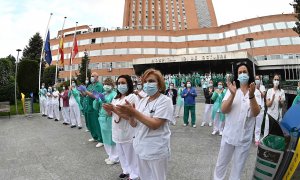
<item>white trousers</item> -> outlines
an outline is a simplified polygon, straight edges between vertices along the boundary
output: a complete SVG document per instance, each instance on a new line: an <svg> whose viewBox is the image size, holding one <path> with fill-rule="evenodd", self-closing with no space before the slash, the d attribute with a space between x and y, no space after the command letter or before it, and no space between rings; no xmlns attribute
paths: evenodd
<svg viewBox="0 0 300 180"><path fill-rule="evenodd" d="M181 115L181 111L183 106L183 102L180 106L178 106L177 116L180 116Z"/></svg>
<svg viewBox="0 0 300 180"><path fill-rule="evenodd" d="M53 114L54 116L53 117L58 120L60 120L59 106L59 104L57 103L53 103Z"/></svg>
<svg viewBox="0 0 300 180"><path fill-rule="evenodd" d="M78 127L82 127L80 112L79 106L78 106L77 102L70 101L69 103L70 109L70 114L71 124L73 125L77 125Z"/></svg>
<svg viewBox="0 0 300 180"><path fill-rule="evenodd" d="M224 128L225 122L226 121L221 122L220 119L220 113L216 113L213 125L213 131L217 131L222 132Z"/></svg>
<svg viewBox="0 0 300 180"><path fill-rule="evenodd" d="M120 161L119 160L118 154L117 150L116 145L111 145L113 146L105 144L104 143L104 147L106 152L109 157L109 160L116 162Z"/></svg>
<svg viewBox="0 0 300 180"><path fill-rule="evenodd" d="M155 160L146 160L140 159L138 156L138 164L140 171L140 179L143 180L165 180L167 179L167 175L168 157Z"/></svg>
<svg viewBox="0 0 300 180"><path fill-rule="evenodd" d="M227 167L233 156L233 159L231 171L229 179L232 180L240 180L241 175L247 158L248 157L251 143L247 143L250 145L242 146L234 146L227 143L222 139L220 149L216 165L214 172L214 180L223 180L225 179Z"/></svg>
<svg viewBox="0 0 300 180"><path fill-rule="evenodd" d="M46 112L47 108L46 99L45 97L40 97L40 113L44 114L42 115L47 114Z"/></svg>
<svg viewBox="0 0 300 180"><path fill-rule="evenodd" d="M265 138L269 133L269 118L268 114L266 114L265 121L264 135Z"/></svg>
<svg viewBox="0 0 300 180"><path fill-rule="evenodd" d="M260 140L261 128L262 122L263 120L264 110L261 110L257 117L256 116L255 131L255 141L259 141Z"/></svg>
<svg viewBox="0 0 300 180"><path fill-rule="evenodd" d="M213 104L205 104L205 108L203 116L202 122L207 123L211 123L212 121L212 116L211 118L212 112L211 114L212 110Z"/></svg>
<svg viewBox="0 0 300 180"><path fill-rule="evenodd" d="M124 174L129 174L129 176L131 179L135 179L139 177L139 170L138 166L137 159L138 158L133 148L133 144L131 143L116 143L117 150L120 162L120 164Z"/></svg>
<svg viewBox="0 0 300 180"><path fill-rule="evenodd" d="M71 124L70 123L70 108L68 107L62 107L62 115L64 122L65 123Z"/></svg>
<svg viewBox="0 0 300 180"><path fill-rule="evenodd" d="M48 101L47 104L47 114L49 118L53 118L53 105L51 101Z"/></svg>

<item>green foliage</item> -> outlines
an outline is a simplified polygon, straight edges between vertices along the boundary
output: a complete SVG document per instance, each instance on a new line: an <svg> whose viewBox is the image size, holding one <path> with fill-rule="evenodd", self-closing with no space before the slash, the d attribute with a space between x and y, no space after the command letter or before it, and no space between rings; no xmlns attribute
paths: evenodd
<svg viewBox="0 0 300 180"><path fill-rule="evenodd" d="M51 86L53 86L55 84L55 80L56 66L54 65L50 65L52 66L48 66L44 71L42 80L41 84L42 82L46 84L45 85L46 87ZM59 70L58 73L59 75Z"/></svg>
<svg viewBox="0 0 300 180"><path fill-rule="evenodd" d="M14 68L13 64L11 60L14 59L12 56L8 56L7 58L1 58L0 61L0 101L9 101L12 103L14 103Z"/></svg>
<svg viewBox="0 0 300 180"><path fill-rule="evenodd" d="M83 58L82 57L81 66L79 71L80 75L79 73L77 81L79 81L81 85L82 82L84 85L86 78L86 70L89 64L90 59L89 58L87 53L85 51L85 54ZM87 77L90 78L91 76L91 71L89 68L87 72Z"/></svg>
<svg viewBox="0 0 300 180"><path fill-rule="evenodd" d="M24 93L27 98L31 92L33 92L35 97L37 97L38 89L38 84L39 76L38 78L39 72L39 65L37 61L28 60L24 60L19 63L18 73L17 76L17 80L19 88L20 93Z"/></svg>
<svg viewBox="0 0 300 180"><path fill-rule="evenodd" d="M41 52L43 44L43 41L39 33L37 33L31 38L30 38L28 46L25 47L23 51L23 55L22 60L33 60L39 62L40 62L40 60Z"/></svg>

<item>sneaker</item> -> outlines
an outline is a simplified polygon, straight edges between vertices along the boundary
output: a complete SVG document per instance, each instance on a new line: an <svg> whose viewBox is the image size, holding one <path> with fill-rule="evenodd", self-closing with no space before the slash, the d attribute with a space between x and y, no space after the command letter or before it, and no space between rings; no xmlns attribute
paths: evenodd
<svg viewBox="0 0 300 180"><path fill-rule="evenodd" d="M99 142L96 146L96 148L102 147L103 145L104 144Z"/></svg>
<svg viewBox="0 0 300 180"><path fill-rule="evenodd" d="M56 121L58 121L58 119L53 120Z"/></svg>
<svg viewBox="0 0 300 180"><path fill-rule="evenodd" d="M202 122L201 125L201 127L205 126L205 122Z"/></svg>
<svg viewBox="0 0 300 180"><path fill-rule="evenodd" d="M211 121L209 124L209 127L213 126L212 125Z"/></svg>
<svg viewBox="0 0 300 180"><path fill-rule="evenodd" d="M106 162L110 160L109 158L106 158L105 161Z"/></svg>
<svg viewBox="0 0 300 180"><path fill-rule="evenodd" d="M222 131L220 131L219 134L219 136L222 136Z"/></svg>
<svg viewBox="0 0 300 180"><path fill-rule="evenodd" d="M85 131L86 132L90 132L87 128Z"/></svg>
<svg viewBox="0 0 300 180"><path fill-rule="evenodd" d="M77 126L76 125L72 125L69 127L73 128Z"/></svg>
<svg viewBox="0 0 300 180"><path fill-rule="evenodd" d="M80 127L79 125L78 129L82 129L81 125Z"/></svg>
<svg viewBox="0 0 300 180"><path fill-rule="evenodd" d="M174 122L170 123L174 126L176 126L176 122Z"/></svg>
<svg viewBox="0 0 300 180"><path fill-rule="evenodd" d="M194 128L196 128L196 125L191 126Z"/></svg>
<svg viewBox="0 0 300 180"><path fill-rule="evenodd" d="M91 142L95 142L96 140L92 138L87 141Z"/></svg>
<svg viewBox="0 0 300 180"><path fill-rule="evenodd" d="M107 161L106 162L107 165L112 165L117 163L117 162L109 160Z"/></svg>
<svg viewBox="0 0 300 180"><path fill-rule="evenodd" d="M183 124L183 126L187 126L187 124Z"/></svg>
<svg viewBox="0 0 300 180"><path fill-rule="evenodd" d="M125 174L123 173L119 175L120 180L121 179L128 178L129 176L129 174Z"/></svg>
<svg viewBox="0 0 300 180"><path fill-rule="evenodd" d="M215 134L219 131L214 131L213 130L212 135L217 135Z"/></svg>

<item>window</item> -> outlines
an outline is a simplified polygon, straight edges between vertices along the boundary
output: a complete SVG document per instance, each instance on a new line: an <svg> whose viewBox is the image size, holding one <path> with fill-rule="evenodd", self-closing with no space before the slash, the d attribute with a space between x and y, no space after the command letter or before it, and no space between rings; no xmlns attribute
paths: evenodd
<svg viewBox="0 0 300 180"><path fill-rule="evenodd" d="M187 49L185 48L180 48L179 50L178 48L176 54L178 55L187 54Z"/></svg>
<svg viewBox="0 0 300 180"><path fill-rule="evenodd" d="M282 37L284 38L279 38L280 44L283 45L290 45L291 43L291 41L289 37Z"/></svg>
<svg viewBox="0 0 300 180"><path fill-rule="evenodd" d="M227 51L234 51L238 50L238 44L230 44L232 45L227 45Z"/></svg>
<svg viewBox="0 0 300 180"><path fill-rule="evenodd" d="M107 50L102 50L102 55L113 55L113 49L105 49Z"/></svg>
<svg viewBox="0 0 300 180"><path fill-rule="evenodd" d="M203 40L207 40L207 34L202 34L198 35L188 35L187 37L188 41L192 41Z"/></svg>
<svg viewBox="0 0 300 180"><path fill-rule="evenodd" d="M90 44L90 39L83 39L85 40L80 40L78 43L78 45L85 45Z"/></svg>
<svg viewBox="0 0 300 180"><path fill-rule="evenodd" d="M298 45L300 44L300 37L291 37L293 44Z"/></svg>
<svg viewBox="0 0 300 180"><path fill-rule="evenodd" d="M287 26L288 28L292 28L295 27L295 22L287 22Z"/></svg>
<svg viewBox="0 0 300 180"><path fill-rule="evenodd" d="M119 49L115 49L115 55L120 55L127 54L127 48L123 48Z"/></svg>
<svg viewBox="0 0 300 180"><path fill-rule="evenodd" d="M129 54L141 54L141 48L130 48L129 50Z"/></svg>
<svg viewBox="0 0 300 180"><path fill-rule="evenodd" d="M96 38L96 40L95 44L99 44L102 43L102 38Z"/></svg>
<svg viewBox="0 0 300 180"><path fill-rule="evenodd" d="M273 38L265 40L267 41L267 46L278 46L279 44L278 39L276 38Z"/></svg>
<svg viewBox="0 0 300 180"><path fill-rule="evenodd" d="M249 49L250 47L250 46L249 42L242 42L244 43L239 43L240 45L240 49Z"/></svg>
<svg viewBox="0 0 300 180"><path fill-rule="evenodd" d="M92 50L94 51L90 51L90 56L100 56L100 50Z"/></svg>
<svg viewBox="0 0 300 180"><path fill-rule="evenodd" d="M263 25L264 31L273 30L275 29L273 23L267 23L269 24L265 24Z"/></svg>
<svg viewBox="0 0 300 180"><path fill-rule="evenodd" d="M143 48L143 54L156 54L155 49L156 48Z"/></svg>
<svg viewBox="0 0 300 180"><path fill-rule="evenodd" d="M211 53L225 52L225 46L214 46L216 47L211 47Z"/></svg>
<svg viewBox="0 0 300 180"><path fill-rule="evenodd" d="M97 39L91 39L91 44L95 44L96 40Z"/></svg>
<svg viewBox="0 0 300 180"><path fill-rule="evenodd" d="M254 25L256 26L251 26L250 29L251 33L259 32L262 31L261 26L259 25Z"/></svg>
<svg viewBox="0 0 300 180"><path fill-rule="evenodd" d="M104 37L103 39L103 43L115 42L114 41L114 37Z"/></svg>
<svg viewBox="0 0 300 180"><path fill-rule="evenodd" d="M235 30L231 30L226 32L225 31L225 36L226 38L234 36L236 36Z"/></svg>
<svg viewBox="0 0 300 180"><path fill-rule="evenodd" d="M257 40L253 41L253 47L262 47L266 46L265 43L264 39L260 40Z"/></svg>
<svg viewBox="0 0 300 180"><path fill-rule="evenodd" d="M238 29L237 30L238 35L248 34L249 33L248 28L249 27L246 27Z"/></svg>
<svg viewBox="0 0 300 180"><path fill-rule="evenodd" d="M185 42L185 36L180 36L176 37L171 37L171 41L174 42Z"/></svg>
<svg viewBox="0 0 300 180"><path fill-rule="evenodd" d="M286 25L285 22L277 22L279 23L275 23L276 29L286 29Z"/></svg>
<svg viewBox="0 0 300 180"><path fill-rule="evenodd" d="M209 40L212 40L219 39L219 34L208 34L209 38Z"/></svg>
<svg viewBox="0 0 300 180"><path fill-rule="evenodd" d="M154 43L155 39L155 36L143 36L143 41L153 41Z"/></svg>
<svg viewBox="0 0 300 180"><path fill-rule="evenodd" d="M158 49L158 54L169 55L170 53L170 49L162 48L158 48L157 51Z"/></svg>
<svg viewBox="0 0 300 180"><path fill-rule="evenodd" d="M129 41L141 41L141 36L129 36Z"/></svg>
<svg viewBox="0 0 300 180"><path fill-rule="evenodd" d="M127 42L128 41L127 38L129 37L125 36L120 36L116 37L116 42Z"/></svg>
<svg viewBox="0 0 300 180"><path fill-rule="evenodd" d="M157 36L157 41L160 42L170 42L170 37L168 36Z"/></svg>
<svg viewBox="0 0 300 180"><path fill-rule="evenodd" d="M197 47L195 48L189 48L189 54L206 53L209 53L209 48L207 47Z"/></svg>

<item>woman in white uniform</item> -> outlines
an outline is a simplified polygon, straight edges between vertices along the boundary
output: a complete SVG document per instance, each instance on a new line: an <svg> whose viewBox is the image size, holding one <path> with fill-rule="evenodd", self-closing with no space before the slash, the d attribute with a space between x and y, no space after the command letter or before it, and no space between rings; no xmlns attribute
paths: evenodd
<svg viewBox="0 0 300 180"><path fill-rule="evenodd" d="M47 100L47 111L48 119L53 119L53 106L52 101L53 97L52 92L52 87L48 87Z"/></svg>
<svg viewBox="0 0 300 180"><path fill-rule="evenodd" d="M82 111L82 107L80 103L80 96L79 92L76 88L76 84L73 80L71 85L71 87L69 91L68 92L69 100L70 114L71 126L69 127L73 128L76 127L77 124L79 130L80 128L81 130L82 126L80 112L81 109Z"/></svg>
<svg viewBox="0 0 300 180"><path fill-rule="evenodd" d="M126 100L126 105L117 105L116 110L120 112L121 117L125 117L127 119L131 126L136 128L136 133L133 142L133 146L138 159L138 164L141 180L167 180L167 167L170 154L170 136L171 134L168 122L172 122L173 118L173 111L172 100L163 94L166 88L162 74L158 70L152 69L147 69L142 77L143 89L148 95L148 97L144 98L136 105L136 108Z"/></svg>
<svg viewBox="0 0 300 180"><path fill-rule="evenodd" d="M56 88L56 87L53 88L52 99L53 113L55 121L59 121L60 120L59 105L59 92Z"/></svg>
<svg viewBox="0 0 300 180"><path fill-rule="evenodd" d="M252 140L256 116L259 114L260 110L259 104L260 102L260 94L255 87L253 73L251 68L245 64L242 63L237 66L237 70L234 77L238 80L232 83L228 81L227 84L228 89L224 98L221 109L226 116L225 126L223 132L220 149L214 173L214 180L223 180L225 179L227 167L232 158L232 167L229 179L232 180L240 180L241 174L248 156Z"/></svg>

